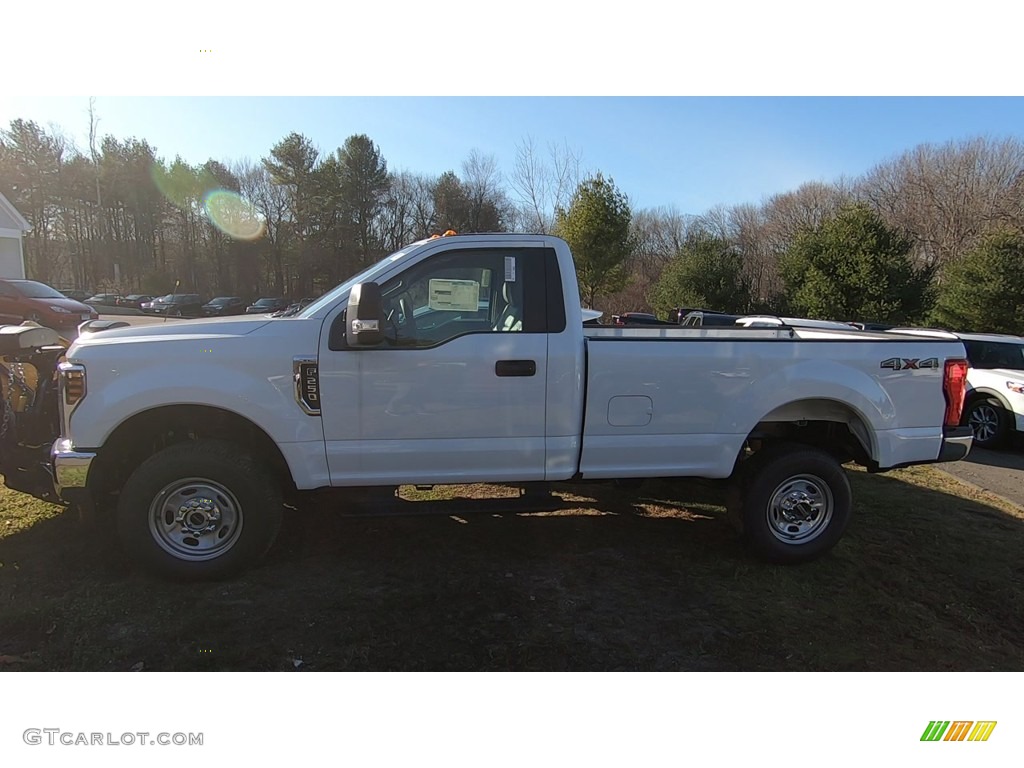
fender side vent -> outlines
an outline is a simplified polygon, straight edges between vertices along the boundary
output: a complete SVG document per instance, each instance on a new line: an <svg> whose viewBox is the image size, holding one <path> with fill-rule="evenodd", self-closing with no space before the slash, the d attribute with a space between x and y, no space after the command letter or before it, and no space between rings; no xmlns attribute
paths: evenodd
<svg viewBox="0 0 1024 768"><path fill-rule="evenodd" d="M321 414L318 369L318 359L314 356L298 356L293 359L293 369L295 388L295 399L306 415L317 416Z"/></svg>

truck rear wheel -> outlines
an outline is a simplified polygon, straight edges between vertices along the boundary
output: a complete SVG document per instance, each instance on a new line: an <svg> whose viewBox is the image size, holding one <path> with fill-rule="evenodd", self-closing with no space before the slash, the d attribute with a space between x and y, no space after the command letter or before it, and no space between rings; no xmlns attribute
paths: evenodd
<svg viewBox="0 0 1024 768"><path fill-rule="evenodd" d="M798 444L766 445L738 469L730 505L730 517L738 523L745 543L754 554L770 562L795 563L813 560L830 550L842 537L851 517L852 496L848 479L841 465L828 453L820 449Z"/></svg>
<svg viewBox="0 0 1024 768"><path fill-rule="evenodd" d="M263 556L275 539L281 524L283 501L280 487L273 473L232 443L215 439L175 444L151 456L132 473L121 492L118 504L118 524L121 541L129 557L147 572L161 577L183 580L217 579L236 573Z"/></svg>

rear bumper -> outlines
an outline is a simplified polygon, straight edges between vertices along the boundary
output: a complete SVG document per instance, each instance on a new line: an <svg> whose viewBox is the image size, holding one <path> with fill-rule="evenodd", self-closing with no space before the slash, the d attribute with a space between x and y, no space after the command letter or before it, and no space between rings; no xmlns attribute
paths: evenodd
<svg viewBox="0 0 1024 768"><path fill-rule="evenodd" d="M882 472L900 468L925 464L943 463L962 460L968 455L973 443L973 432L969 426L958 426L956 427L944 427L938 454L936 458L929 460L920 460L900 462L881 469L876 465L868 467L870 472Z"/></svg>
<svg viewBox="0 0 1024 768"><path fill-rule="evenodd" d="M945 427L943 434L943 438L937 462L959 461L967 456L973 443L973 433L971 427L967 426Z"/></svg>

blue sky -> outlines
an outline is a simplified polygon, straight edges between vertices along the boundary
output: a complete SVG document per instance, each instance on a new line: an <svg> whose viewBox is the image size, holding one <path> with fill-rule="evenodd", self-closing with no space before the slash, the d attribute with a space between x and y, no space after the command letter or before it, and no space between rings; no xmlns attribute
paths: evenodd
<svg viewBox="0 0 1024 768"><path fill-rule="evenodd" d="M672 204L685 213L701 213L713 205L755 202L808 181L859 175L870 167L920 143L963 139L979 135L1024 137L1024 98L874 97L726 97L443 97L98 97L95 104L101 134L148 139L167 160L179 154L188 161L256 159L267 154L274 143L293 130L308 135L323 152L330 152L353 133L366 133L379 145L391 168L436 174L459 167L472 148L495 156L503 170L510 171L517 143L531 135L537 144L568 144L580 153L586 168L610 175L639 208ZM87 145L88 97L14 96L0 101L0 127L19 117L58 126L84 149Z"/></svg>

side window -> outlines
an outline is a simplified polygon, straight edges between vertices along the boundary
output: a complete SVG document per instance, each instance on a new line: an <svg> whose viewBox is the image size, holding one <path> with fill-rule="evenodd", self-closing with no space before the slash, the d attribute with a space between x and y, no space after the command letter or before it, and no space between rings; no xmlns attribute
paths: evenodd
<svg viewBox="0 0 1024 768"><path fill-rule="evenodd" d="M469 333L520 333L534 328L539 319L529 316L536 313L536 302L527 304L527 257L522 251L489 250L453 250L436 255L382 285L385 319L386 346L420 348L434 346ZM543 274L541 270L533 287L543 289Z"/></svg>
<svg viewBox="0 0 1024 768"><path fill-rule="evenodd" d="M1024 346L998 342L975 342L967 341L965 344L971 366L980 369L991 369L1004 368L1018 370L1024 366Z"/></svg>

